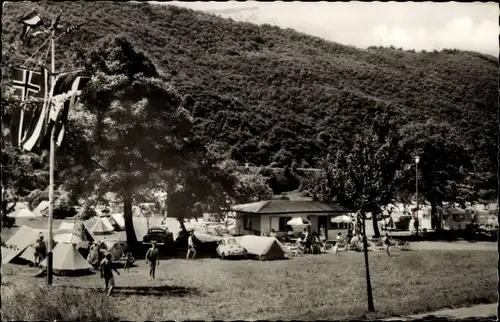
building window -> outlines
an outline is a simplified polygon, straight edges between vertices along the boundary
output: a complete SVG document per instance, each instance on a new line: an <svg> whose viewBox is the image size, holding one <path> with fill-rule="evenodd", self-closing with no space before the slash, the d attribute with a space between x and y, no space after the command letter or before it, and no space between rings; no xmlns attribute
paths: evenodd
<svg viewBox="0 0 500 322"><path fill-rule="evenodd" d="M293 218L291 217L279 217L279 231L287 231L292 229L292 226L285 224Z"/></svg>
<svg viewBox="0 0 500 322"><path fill-rule="evenodd" d="M349 224L347 223L332 223L330 220L329 224L329 228L330 230L339 229L348 229Z"/></svg>
<svg viewBox="0 0 500 322"><path fill-rule="evenodd" d="M249 216L245 216L244 219L244 229L246 229L251 230L252 228L252 224L251 217Z"/></svg>

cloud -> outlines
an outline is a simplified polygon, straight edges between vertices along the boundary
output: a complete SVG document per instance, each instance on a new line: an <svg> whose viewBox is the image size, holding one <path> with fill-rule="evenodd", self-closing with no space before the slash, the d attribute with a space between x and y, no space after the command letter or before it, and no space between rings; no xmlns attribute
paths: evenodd
<svg viewBox="0 0 500 322"><path fill-rule="evenodd" d="M400 3L392 2L280 2L258 2L254 1L238 2L187 2L173 1L164 3L186 7L196 10L221 10L216 13L223 17L260 24L266 23L285 28L292 28L298 31L347 45L365 48L372 45L400 47L404 49L428 50L448 48L476 51L497 56L499 51L498 38L499 33L498 20L499 11L497 3L458 3L454 2L438 3L427 2L423 3L409 2ZM225 8L233 10L224 12ZM244 10L236 11L239 7Z"/></svg>
<svg viewBox="0 0 500 322"><path fill-rule="evenodd" d="M499 27L490 20L485 19L479 23L475 23L471 17L454 17L446 23L443 27L434 29L424 27L409 27L405 28L397 27L389 27L385 25L378 25L372 30L371 45L394 46L398 48L422 50L439 50L447 48L451 48L477 51L494 55L498 55L498 35Z"/></svg>

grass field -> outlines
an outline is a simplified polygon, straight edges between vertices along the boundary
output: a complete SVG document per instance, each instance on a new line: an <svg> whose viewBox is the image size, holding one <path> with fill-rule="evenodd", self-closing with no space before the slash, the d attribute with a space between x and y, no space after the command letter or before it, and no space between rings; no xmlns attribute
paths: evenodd
<svg viewBox="0 0 500 322"><path fill-rule="evenodd" d="M32 277L34 271L26 266L6 265L2 266L2 320L44 320L51 319L74 320L161 320L268 319L297 320L378 318L426 312L447 307L461 307L481 303L493 303L497 301L497 254L494 250L481 252L441 250L418 250L407 252L395 252L393 257L389 258L382 252L370 253L371 272L376 313L367 315L365 273L362 253L344 253L340 258L329 255L319 255L272 262L262 262L249 260L223 261L216 259L203 259L194 261L174 260L162 261L157 271L157 280L148 281L148 267L141 261L127 273L120 269L121 275L116 278L117 290L109 300L102 296L102 280L96 275L81 277L57 277L54 282L54 290L49 292L43 287L45 279Z"/></svg>

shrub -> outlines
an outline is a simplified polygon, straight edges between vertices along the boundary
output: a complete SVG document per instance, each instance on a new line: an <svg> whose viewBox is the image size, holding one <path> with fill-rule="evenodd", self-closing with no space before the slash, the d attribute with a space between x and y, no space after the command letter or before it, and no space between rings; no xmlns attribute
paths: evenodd
<svg viewBox="0 0 500 322"><path fill-rule="evenodd" d="M2 287L2 305L1 320L12 320L40 321L44 320L51 321L57 320L70 321L110 321L117 320L114 308L107 298L103 295L90 294L90 290L82 290L59 287L35 286L16 285L11 287Z"/></svg>

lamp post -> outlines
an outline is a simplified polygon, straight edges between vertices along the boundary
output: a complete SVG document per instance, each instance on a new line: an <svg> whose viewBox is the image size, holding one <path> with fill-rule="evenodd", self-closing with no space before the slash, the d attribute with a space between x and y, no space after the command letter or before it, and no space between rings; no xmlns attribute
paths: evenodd
<svg viewBox="0 0 500 322"><path fill-rule="evenodd" d="M420 157L419 156L415 156L415 160L416 178L416 223L417 221L416 234L418 237L419 233L419 219L418 212L419 208L418 193L418 166L420 159Z"/></svg>

